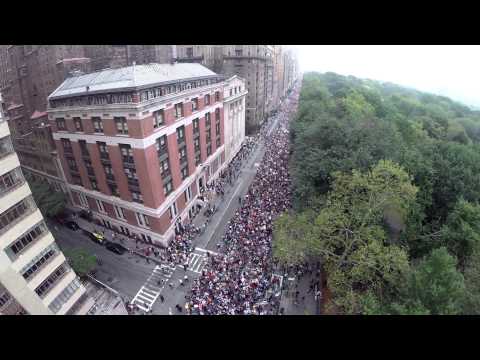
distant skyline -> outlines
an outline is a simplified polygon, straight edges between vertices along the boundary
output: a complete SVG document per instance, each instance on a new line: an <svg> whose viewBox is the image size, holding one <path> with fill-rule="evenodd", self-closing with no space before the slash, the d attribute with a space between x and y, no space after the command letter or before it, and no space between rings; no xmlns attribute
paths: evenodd
<svg viewBox="0 0 480 360"><path fill-rule="evenodd" d="M294 48L297 53L301 71L333 72L344 75L352 75L356 77L389 82L423 91L445 96L470 106L480 108L480 46L450 45L441 46L435 45L286 45L287 48Z"/></svg>

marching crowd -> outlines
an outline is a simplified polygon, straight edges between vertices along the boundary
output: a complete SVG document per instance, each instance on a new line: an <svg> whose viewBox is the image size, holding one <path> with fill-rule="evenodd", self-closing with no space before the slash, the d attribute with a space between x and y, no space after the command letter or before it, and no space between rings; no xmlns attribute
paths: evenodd
<svg viewBox="0 0 480 360"><path fill-rule="evenodd" d="M216 314L274 314L278 308L279 300L275 295L278 278L273 275L274 263L272 259L272 225L276 217L291 206L291 185L288 169L289 147L288 122L291 115L296 109L298 96L298 89L285 102L273 121L278 119L279 127L269 135L269 122L262 127L260 135L265 141L265 155L258 167L256 175L244 198L239 199L240 207L228 224L218 255L209 255L207 263L200 277L194 281L191 293L188 297L186 307L188 313L205 315ZM252 142L250 146L255 146Z"/></svg>

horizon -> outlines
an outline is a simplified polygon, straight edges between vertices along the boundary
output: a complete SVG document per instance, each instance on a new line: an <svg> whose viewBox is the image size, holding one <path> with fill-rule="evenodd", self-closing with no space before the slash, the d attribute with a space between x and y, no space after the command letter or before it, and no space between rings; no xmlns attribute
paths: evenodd
<svg viewBox="0 0 480 360"><path fill-rule="evenodd" d="M312 71L323 73L332 72L342 75L385 82L390 82L398 85L441 96L445 96L474 109L480 109L480 73L477 69L480 62L480 46L395 45L285 45L286 48L294 49L297 54L301 73Z"/></svg>

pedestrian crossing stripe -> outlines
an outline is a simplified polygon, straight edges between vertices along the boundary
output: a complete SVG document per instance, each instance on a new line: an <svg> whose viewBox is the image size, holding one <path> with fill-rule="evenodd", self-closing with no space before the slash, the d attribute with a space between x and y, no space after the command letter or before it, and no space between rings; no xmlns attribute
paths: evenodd
<svg viewBox="0 0 480 360"><path fill-rule="evenodd" d="M159 296L162 290L163 290L163 286L159 287L152 285L157 283L159 278L163 278L163 276L170 278L172 274L172 270L171 267L162 265L163 266L156 266L144 284L130 303L137 305L141 310L145 311L149 311ZM170 270L168 274L163 273L163 268L167 268Z"/></svg>

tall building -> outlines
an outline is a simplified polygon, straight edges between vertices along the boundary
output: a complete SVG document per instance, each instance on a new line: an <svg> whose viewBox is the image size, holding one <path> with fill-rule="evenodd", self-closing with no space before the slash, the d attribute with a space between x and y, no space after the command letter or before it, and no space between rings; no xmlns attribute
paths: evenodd
<svg viewBox="0 0 480 360"><path fill-rule="evenodd" d="M21 170L19 160L13 148L8 126L2 113L6 107L2 106L0 110L0 262L0 314L60 314L72 313L72 308L75 314L85 314L88 310L87 306L92 302L85 295L85 289L68 263L48 229L40 211L36 206L29 187L25 180Z"/></svg>
<svg viewBox="0 0 480 360"><path fill-rule="evenodd" d="M225 151L226 163L230 162L240 149L245 137L245 108L247 91L245 81L236 75L235 75L225 81L224 94L224 115Z"/></svg>
<svg viewBox="0 0 480 360"><path fill-rule="evenodd" d="M77 72L90 72L90 59L85 57L84 47L79 45L11 45L1 49L7 58L7 69L3 89L4 99L7 104L8 121L14 146L20 160L23 170L31 176L41 178L47 181L57 190L66 191L65 183L56 153L50 127L47 120L47 96L67 77Z"/></svg>
<svg viewBox="0 0 480 360"><path fill-rule="evenodd" d="M266 115L266 82L265 80L269 73L266 69L267 65L267 58L270 51L266 45L222 45L218 55L220 59L218 61L221 65L220 73L228 77L236 75L246 80L246 84L248 91L246 99L246 130L248 134L254 133L258 129L265 119Z"/></svg>
<svg viewBox="0 0 480 360"><path fill-rule="evenodd" d="M92 70L95 71L111 68L116 68L125 67L131 65L135 62L138 66L139 64L158 63L170 63L174 56L174 45L85 45L85 55L91 59L92 66Z"/></svg>
<svg viewBox="0 0 480 360"><path fill-rule="evenodd" d="M207 181L217 176L225 164L223 106L224 79L198 63L137 65L69 78L49 96L48 116L57 148L75 207L91 211L94 218L108 228L114 228L127 235L134 235L148 242L166 245L174 235L179 223L194 215L195 199Z"/></svg>
<svg viewBox="0 0 480 360"><path fill-rule="evenodd" d="M213 71L218 71L216 64L216 48L219 46L211 45L174 45L176 50L174 60L180 62L195 63L199 63L205 66Z"/></svg>

